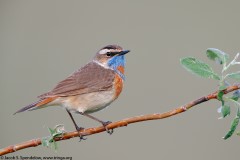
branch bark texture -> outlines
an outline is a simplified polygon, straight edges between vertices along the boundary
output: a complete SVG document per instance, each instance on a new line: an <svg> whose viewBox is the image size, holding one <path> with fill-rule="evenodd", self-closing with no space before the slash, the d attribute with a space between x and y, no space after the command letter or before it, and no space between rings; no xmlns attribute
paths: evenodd
<svg viewBox="0 0 240 160"><path fill-rule="evenodd" d="M210 94L206 96L204 96L200 98L190 102L184 105L164 113L158 113L143 115L138 116L124 119L122 120L111 123L107 126L108 129L112 129L121 127L126 126L129 124L140 122L142 121L155 120L166 118L182 113L186 111L194 106L212 99L217 99L217 97L218 91L215 92ZM41 145L41 138L37 138L37 139L30 140L28 141L13 145L11 145L7 147L0 150L0 156L3 155L14 152L31 147L35 147ZM105 128L102 126L98 127L85 129L79 132L75 131L64 133L63 137L59 137L55 138L55 141L60 141L70 139L75 137L79 137L79 133L80 134L84 136L87 136L105 131ZM240 84L235 84L237 85L230 86L226 89L224 90L224 94L226 94L236 90L240 89Z"/></svg>

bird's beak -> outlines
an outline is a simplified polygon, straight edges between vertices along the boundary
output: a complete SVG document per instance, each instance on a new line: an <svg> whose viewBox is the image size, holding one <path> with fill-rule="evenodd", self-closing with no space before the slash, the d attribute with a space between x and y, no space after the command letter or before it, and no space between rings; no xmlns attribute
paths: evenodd
<svg viewBox="0 0 240 160"><path fill-rule="evenodd" d="M128 53L129 52L131 51L129 50L124 50L118 53L120 54L117 55L124 55Z"/></svg>

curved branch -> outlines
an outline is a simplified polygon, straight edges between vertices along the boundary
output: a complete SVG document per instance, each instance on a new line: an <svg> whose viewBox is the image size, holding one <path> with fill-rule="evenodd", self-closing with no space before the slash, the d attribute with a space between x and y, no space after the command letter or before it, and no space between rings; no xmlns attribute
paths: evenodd
<svg viewBox="0 0 240 160"><path fill-rule="evenodd" d="M161 119L173 116L177 114L182 113L195 106L206 101L213 99L217 99L217 97L218 91L215 92L206 96L204 96L196 100L190 102L185 105L181 106L177 108L164 113L159 113L144 115L134 117L121 120L116 122L110 123L107 127L108 129L112 129L120 127L126 126L129 124L144 121ZM41 145L41 138L37 138L32 140L9 146L0 150L0 156L3 155L10 153L15 152L19 150L31 147L35 147L39 145ZM79 133L80 134L84 136L87 136L105 131L105 128L102 126L98 127L85 129L79 132L78 131L74 131L66 133L61 137L59 137L55 138L55 141L60 141L76 137L79 137ZM240 84L235 84L237 85L230 86L226 89L224 90L224 94L240 89Z"/></svg>

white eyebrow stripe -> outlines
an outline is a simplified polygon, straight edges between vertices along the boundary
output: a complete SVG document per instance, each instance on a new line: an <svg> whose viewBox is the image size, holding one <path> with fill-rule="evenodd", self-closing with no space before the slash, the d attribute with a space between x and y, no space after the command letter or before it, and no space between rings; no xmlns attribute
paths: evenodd
<svg viewBox="0 0 240 160"><path fill-rule="evenodd" d="M109 52L111 51L108 49L102 49L104 50L100 50L99 53L100 54L107 54L105 53Z"/></svg>

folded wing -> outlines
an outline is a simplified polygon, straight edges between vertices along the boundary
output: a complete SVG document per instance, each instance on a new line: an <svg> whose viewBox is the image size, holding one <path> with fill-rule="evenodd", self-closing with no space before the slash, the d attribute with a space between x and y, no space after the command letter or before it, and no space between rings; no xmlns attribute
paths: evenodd
<svg viewBox="0 0 240 160"><path fill-rule="evenodd" d="M76 71L71 75L64 80L58 83L55 88L51 91L42 95L38 96L38 98L43 99L50 97L61 96L59 97L78 95L83 94L100 91L103 91L111 89L113 84L114 78L114 71L110 69L107 69L101 66L94 62L93 62L88 63L88 64Z"/></svg>

